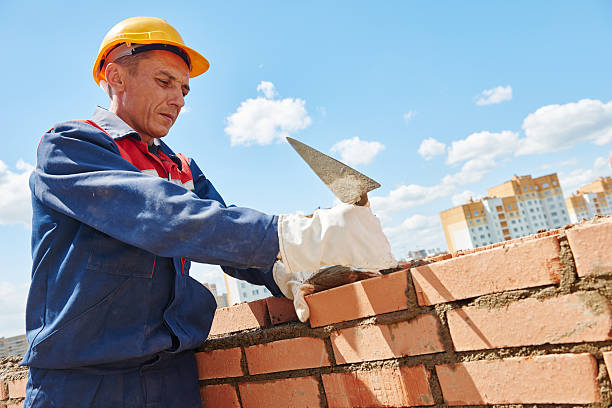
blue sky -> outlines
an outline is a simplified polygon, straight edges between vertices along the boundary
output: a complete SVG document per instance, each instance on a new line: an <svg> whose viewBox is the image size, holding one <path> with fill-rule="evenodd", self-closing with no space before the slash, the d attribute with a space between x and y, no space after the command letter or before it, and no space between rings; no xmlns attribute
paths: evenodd
<svg viewBox="0 0 612 408"><path fill-rule="evenodd" d="M86 2L20 2L1 2L3 48L1 113L4 125L4 149L0 155L0 337L23 333L23 312L31 265L27 175L35 161L35 148L43 132L58 121L90 117L95 105L108 106L105 94L94 84L90 69L103 36L116 22L134 15L162 16L179 30L187 44L203 53L212 62L210 72L192 80L185 110L165 140L174 149L193 157L229 203L256 208L269 213L307 212L334 204L334 197L281 138L287 134L351 164L383 185L370 195L374 210L380 216L398 258L411 249L446 247L437 214L470 196L483 196L488 188L519 174L541 175L558 171L565 194L596 177L612 175L606 161L612 149L612 83L610 79L612 31L612 2L526 1L418 2L414 1L210 2L105 2L103 7ZM222 282L214 268L198 266L195 274L201 279Z"/></svg>

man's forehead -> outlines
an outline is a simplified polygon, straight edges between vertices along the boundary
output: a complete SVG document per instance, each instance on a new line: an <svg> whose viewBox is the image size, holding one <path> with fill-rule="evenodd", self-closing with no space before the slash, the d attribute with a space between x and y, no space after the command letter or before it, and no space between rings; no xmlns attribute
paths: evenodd
<svg viewBox="0 0 612 408"><path fill-rule="evenodd" d="M171 52L159 50L149 51L149 58L147 58L150 69L156 73L165 75L175 80L179 80L185 84L189 84L189 68L181 58Z"/></svg>

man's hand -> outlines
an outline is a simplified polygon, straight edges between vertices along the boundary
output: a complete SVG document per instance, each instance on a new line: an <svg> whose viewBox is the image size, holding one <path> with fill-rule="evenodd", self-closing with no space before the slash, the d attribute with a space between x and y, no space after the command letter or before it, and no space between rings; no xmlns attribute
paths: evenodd
<svg viewBox="0 0 612 408"><path fill-rule="evenodd" d="M370 271L377 271L395 267L397 263L392 254L389 243L383 232L379 220L368 207L345 204L341 204L329 209L317 209L310 218L302 215L294 214L279 215L278 229L280 256L288 272L293 273L312 273L327 265L339 265L364 269Z"/></svg>

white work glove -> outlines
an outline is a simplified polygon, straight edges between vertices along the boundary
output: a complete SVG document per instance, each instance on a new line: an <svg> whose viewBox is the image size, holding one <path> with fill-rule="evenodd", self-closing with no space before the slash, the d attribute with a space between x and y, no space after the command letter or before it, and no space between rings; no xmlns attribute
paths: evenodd
<svg viewBox="0 0 612 408"><path fill-rule="evenodd" d="M331 265L340 265L374 271L389 269L398 265L392 254L389 243L382 230L380 222L369 207L346 204L340 204L330 209L320 209L315 211L311 217L295 214L279 215L278 231L281 260L289 273L305 273L318 271L322 266Z"/></svg>
<svg viewBox="0 0 612 408"><path fill-rule="evenodd" d="M318 272L321 267L329 265L339 265L358 268L368 271L377 271L397 267L397 262L392 255L389 243L378 220L369 207L341 204L330 209L316 210L311 217L296 214L280 215L278 230L281 262L276 262L273 271L275 281L285 296L293 300L297 316L303 323L309 319L309 310L304 296L314 292L314 286L304 282Z"/></svg>
<svg viewBox="0 0 612 408"><path fill-rule="evenodd" d="M294 307L298 317L301 322L306 322L310 315L308 306L305 300L304 296L314 292L314 285L304 283L304 281L314 274L294 274L288 273L282 262L278 261L274 264L273 271L273 276L275 281L281 290L285 297L294 301Z"/></svg>

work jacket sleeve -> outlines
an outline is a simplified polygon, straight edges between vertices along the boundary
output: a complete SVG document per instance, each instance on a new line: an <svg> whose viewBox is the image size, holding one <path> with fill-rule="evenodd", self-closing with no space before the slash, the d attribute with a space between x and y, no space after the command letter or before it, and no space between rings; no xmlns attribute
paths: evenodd
<svg viewBox="0 0 612 408"><path fill-rule="evenodd" d="M43 136L38 149L38 162L30 181L34 197L44 205L80 221L116 239L164 257L184 257L197 262L222 265L238 269L255 268L265 270L271 268L278 252L277 217L246 208L228 207L216 199L203 199L183 187L158 177L145 174L121 157L118 147L110 136L86 123L75 121L57 125Z"/></svg>
<svg viewBox="0 0 612 408"><path fill-rule="evenodd" d="M252 284L265 286L274 296L280 297L284 296L274 280L272 271L272 267L266 268L249 268L243 269L222 265L221 268L227 274L237 279L243 280ZM194 191L197 196L203 199L213 199L219 201L223 206L227 206L221 196L210 181L204 175L199 167L193 159L189 159L189 165L194 181Z"/></svg>

